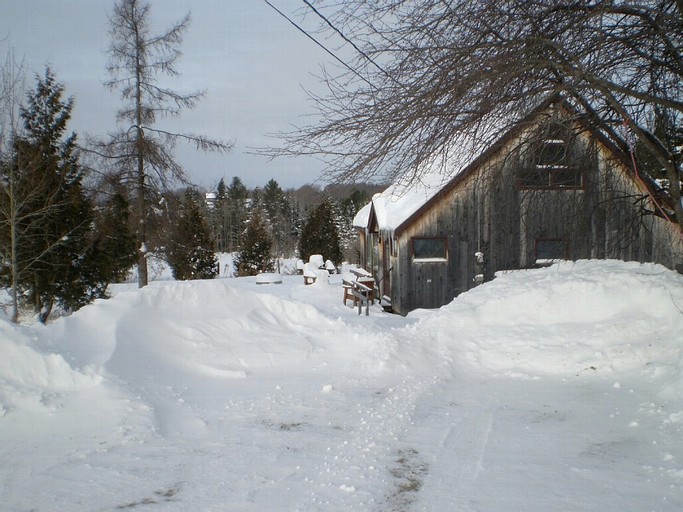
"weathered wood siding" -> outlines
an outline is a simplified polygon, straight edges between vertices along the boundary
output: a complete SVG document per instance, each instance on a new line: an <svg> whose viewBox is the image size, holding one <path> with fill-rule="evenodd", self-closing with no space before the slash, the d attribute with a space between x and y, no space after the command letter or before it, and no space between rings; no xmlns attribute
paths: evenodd
<svg viewBox="0 0 683 512"><path fill-rule="evenodd" d="M416 308L434 308L442 306L456 296L472 287L475 269L472 256L478 249L477 242L481 235L479 217L483 215L483 203L478 200L476 181L472 180L470 184L463 186L459 193L451 194L442 200L401 233L397 241L397 254L392 259L392 308L403 315ZM445 237L447 246L447 261L415 261L412 257L412 237Z"/></svg>
<svg viewBox="0 0 683 512"><path fill-rule="evenodd" d="M367 233L365 229L363 229L358 231L358 238L359 260L357 263L362 267L365 267L367 263L368 257L367 259L368 248Z"/></svg>
<svg viewBox="0 0 683 512"><path fill-rule="evenodd" d="M518 176L521 168L529 165L529 154L522 149L513 150L509 147L472 172L400 232L395 241L396 247L390 259L392 308L398 313L405 314L416 308L436 308L448 303L459 294L473 287L475 275L480 271L488 281L500 270L530 267L536 263L536 239L560 239L566 241L569 259L602 258L659 262L673 268L680 263L683 250L680 237L671 223L652 215L643 215L642 206L653 207L642 188L636 185L627 166L611 157L609 151L584 132L573 139L570 148L572 161L583 170L583 189L526 190L519 187ZM448 252L446 261L414 261L412 257L412 237L446 237ZM483 268L476 265L475 254L479 250L486 256ZM382 236L386 241L395 234L384 232Z"/></svg>

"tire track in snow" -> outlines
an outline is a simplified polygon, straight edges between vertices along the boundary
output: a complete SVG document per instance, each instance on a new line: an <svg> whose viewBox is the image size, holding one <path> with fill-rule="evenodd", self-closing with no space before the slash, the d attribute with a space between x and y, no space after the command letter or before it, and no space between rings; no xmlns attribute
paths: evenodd
<svg viewBox="0 0 683 512"><path fill-rule="evenodd" d="M403 444L416 452L429 468L424 474L424 480L413 500L418 505L417 510L464 511L477 510L473 505L477 498L471 493L485 468L484 463L489 447L489 442L493 429L493 412L490 404L486 402L463 405L452 400L454 392L443 394L425 394L421 398L415 426L403 440ZM446 387L442 382L439 387Z"/></svg>
<svg viewBox="0 0 683 512"><path fill-rule="evenodd" d="M490 411L482 412L467 417L460 423L457 436L453 432L448 436L447 441L439 452L441 456L438 465L449 464L456 460L458 461L455 468L454 495L453 510L463 510L468 511L472 510L470 506L472 499L471 491L473 486L477 481L483 468L483 463L492 429L492 420L493 416ZM463 451L460 439L462 434L468 435L474 433L474 438L467 445ZM450 482L441 481L445 485L438 489L437 493L451 492ZM454 452L458 452L458 458L453 457Z"/></svg>
<svg viewBox="0 0 683 512"><path fill-rule="evenodd" d="M431 381L422 381L412 378L407 378L394 385L378 389L371 378L366 383L366 392L375 395L370 399L362 398L347 417L347 427L349 434L342 443L328 447L318 466L319 478L315 484L307 502L300 510L374 510L382 506L394 483L395 478L391 473L397 454L397 446L411 427L411 422L417 401Z"/></svg>

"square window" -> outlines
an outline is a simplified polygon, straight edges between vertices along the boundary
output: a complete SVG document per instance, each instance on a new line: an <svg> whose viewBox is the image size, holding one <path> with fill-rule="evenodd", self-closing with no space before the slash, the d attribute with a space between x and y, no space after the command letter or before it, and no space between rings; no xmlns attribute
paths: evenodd
<svg viewBox="0 0 683 512"><path fill-rule="evenodd" d="M447 259L447 244L445 238L413 238L412 242L413 250L413 258L416 260L443 260Z"/></svg>
<svg viewBox="0 0 683 512"><path fill-rule="evenodd" d="M556 139L543 140L539 151L537 161L538 166L550 166L552 167L564 165L567 159L567 145L564 140Z"/></svg>
<svg viewBox="0 0 683 512"><path fill-rule="evenodd" d="M554 129L550 129L545 138L538 139L531 147L530 160L524 168L520 169L518 176L518 186L523 189L583 189L583 174L576 166L571 165L570 150L570 145L565 137L559 132L559 128L555 127Z"/></svg>

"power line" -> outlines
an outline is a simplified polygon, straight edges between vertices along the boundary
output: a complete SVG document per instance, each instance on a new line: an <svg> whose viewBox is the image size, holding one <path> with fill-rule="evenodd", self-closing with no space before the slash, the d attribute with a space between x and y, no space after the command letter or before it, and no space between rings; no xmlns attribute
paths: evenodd
<svg viewBox="0 0 683 512"><path fill-rule="evenodd" d="M269 0L264 0L264 2L284 18L297 29L341 64L348 69L365 82L372 87L374 87L372 83L370 82L357 71L318 41L295 22L271 3Z"/></svg>
<svg viewBox="0 0 683 512"><path fill-rule="evenodd" d="M335 32L346 42L352 46L356 51L379 70L388 78L398 85L401 85L385 70L364 51L360 48L342 32L324 15L320 12L307 0L302 1Z"/></svg>

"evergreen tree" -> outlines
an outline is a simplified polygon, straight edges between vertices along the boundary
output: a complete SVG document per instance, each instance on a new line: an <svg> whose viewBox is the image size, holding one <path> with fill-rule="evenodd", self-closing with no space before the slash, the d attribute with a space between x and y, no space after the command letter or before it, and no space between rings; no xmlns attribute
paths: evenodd
<svg viewBox="0 0 683 512"><path fill-rule="evenodd" d="M293 245L289 243L291 236L291 206L286 195L277 182L272 178L266 185L263 190L262 199L264 210L268 220L274 245L274 253L279 256L284 256L293 249Z"/></svg>
<svg viewBox="0 0 683 512"><path fill-rule="evenodd" d="M680 119L672 118L664 109L655 109L654 125L652 134L657 140L662 141L664 145L671 149L671 157L677 161L681 167L683 160L683 125ZM637 158L639 172L645 173L658 181L663 188L669 190L670 186L670 182L666 169L648 147L641 141L637 141L634 146L634 151Z"/></svg>
<svg viewBox="0 0 683 512"><path fill-rule="evenodd" d="M76 272L68 288L63 291L62 304L71 310L75 310L97 298L106 298L109 284L122 281L128 274L137 258L135 235L129 224L129 206L125 196L116 192L105 205L95 211L93 223L94 227L90 232L86 249L73 266Z"/></svg>
<svg viewBox="0 0 683 512"><path fill-rule="evenodd" d="M312 210L302 230L299 246L299 255L302 260L307 261L312 254L321 254L326 259L330 260L337 265L341 263L342 259L342 252L340 244L339 234L334 213L333 207L329 199L325 198Z"/></svg>
<svg viewBox="0 0 683 512"><path fill-rule="evenodd" d="M276 218L284 209L286 201L285 194L276 180L270 179L264 188L262 194L264 211L272 219Z"/></svg>
<svg viewBox="0 0 683 512"><path fill-rule="evenodd" d="M292 257L296 255L297 248L302 222L300 210L292 197L291 193L286 193L283 199L281 218L281 223L278 229L277 236L281 236L280 245L280 254L286 257Z"/></svg>
<svg viewBox="0 0 683 512"><path fill-rule="evenodd" d="M264 218L263 213L260 209L255 209L244 233L242 247L236 259L235 263L240 276L249 276L258 274L260 272L272 271L274 267L271 253L273 244L272 239L267 229Z"/></svg>
<svg viewBox="0 0 683 512"><path fill-rule="evenodd" d="M222 177L216 187L216 195L214 203L209 216L209 222L211 227L212 235L217 251L222 252L228 251L228 242L230 235L230 221L229 206L227 192L227 188Z"/></svg>
<svg viewBox="0 0 683 512"><path fill-rule="evenodd" d="M137 257L135 233L130 226L130 205L124 194L120 192L115 192L102 208L95 212L95 227L90 247L89 259L93 261L93 278L89 280L93 285L93 293L96 299L105 296L108 284L123 281L135 263Z"/></svg>
<svg viewBox="0 0 683 512"><path fill-rule="evenodd" d="M251 192L249 199L249 210L253 211L260 210L263 214L263 198L261 189L259 187L255 187Z"/></svg>
<svg viewBox="0 0 683 512"><path fill-rule="evenodd" d="M302 232L305 219L304 218L304 213L302 210L301 204L290 195L289 197L290 211L289 215L290 217L290 240L293 240L293 246L294 250L298 250L298 245Z"/></svg>
<svg viewBox="0 0 683 512"><path fill-rule="evenodd" d="M179 210L174 217L173 229L167 247L166 258L172 269L174 278L179 280L202 279L213 279L218 273L218 261L215 254L208 223L203 213L203 197L195 190L187 190L179 204Z"/></svg>
<svg viewBox="0 0 683 512"><path fill-rule="evenodd" d="M246 212L246 202L249 197L249 193L246 186L242 182L239 177L235 176L232 181L227 190L229 236L226 249L230 252L234 252L239 250L241 246L241 239L247 217Z"/></svg>
<svg viewBox="0 0 683 512"><path fill-rule="evenodd" d="M44 77L37 77L37 87L27 95L28 105L19 109L24 128L23 134L15 137L13 158L2 170L2 226L5 231L4 237L10 244L10 269L7 279L16 303L20 294L35 308L41 322L46 321L56 301L69 308L76 308L82 303L81 282L87 278L84 265L88 234L91 228L92 208L84 193L82 185L83 173L78 161L75 134L65 137L74 99L63 100L64 87L55 80L53 72L47 68Z"/></svg>
<svg viewBox="0 0 683 512"><path fill-rule="evenodd" d="M353 226L353 220L358 211L370 201L370 194L361 190L354 188L351 193L338 203L339 220L338 225L341 245L345 259L349 261L356 261L358 254L358 235L356 230Z"/></svg>

